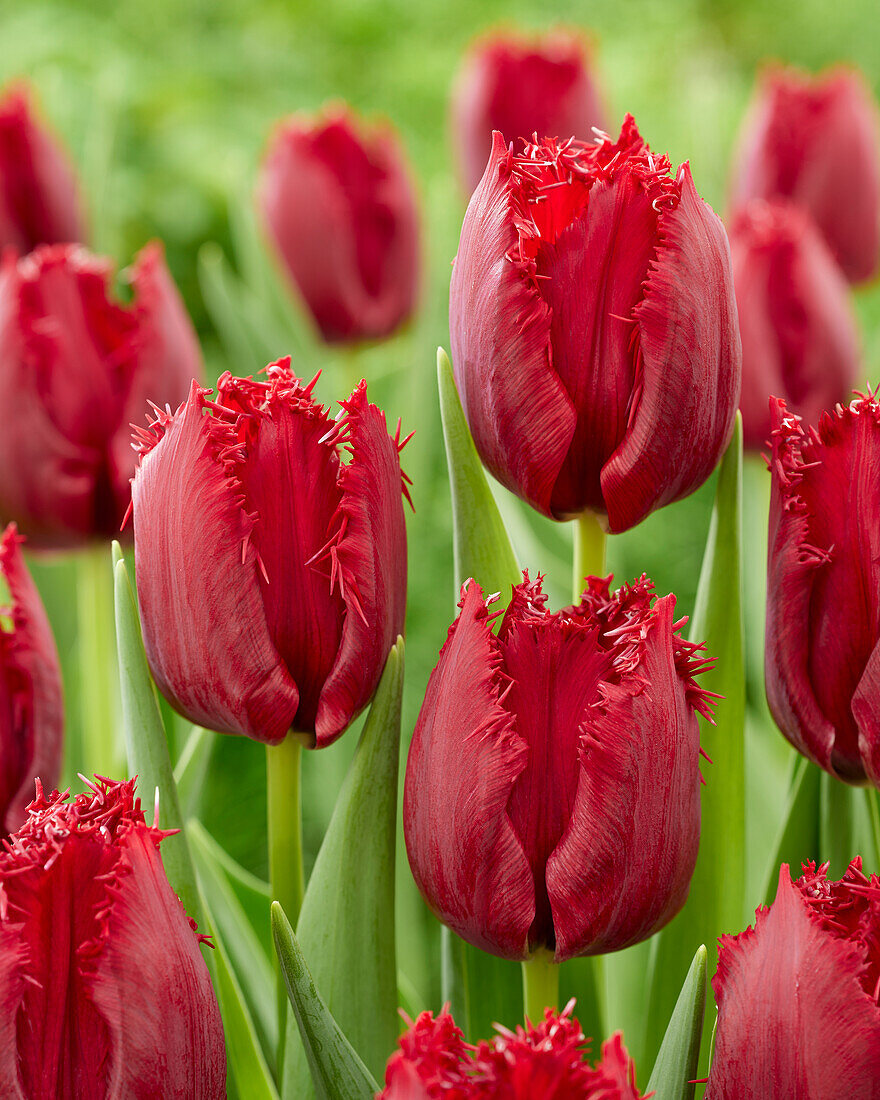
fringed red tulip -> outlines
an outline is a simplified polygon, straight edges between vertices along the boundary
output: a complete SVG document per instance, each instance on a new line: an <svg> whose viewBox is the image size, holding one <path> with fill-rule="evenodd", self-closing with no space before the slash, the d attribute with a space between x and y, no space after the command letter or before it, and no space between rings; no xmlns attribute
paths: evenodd
<svg viewBox="0 0 880 1100"><path fill-rule="evenodd" d="M494 131L499 131L508 141L535 134L551 135L564 139L572 136L584 140L592 137L592 127L605 128L605 110L595 85L588 45L583 36L556 30L543 37L528 39L507 34L494 34L477 42L468 54L454 87L452 101L452 135L463 183L470 194L482 178Z"/></svg>
<svg viewBox="0 0 880 1100"><path fill-rule="evenodd" d="M730 437L739 396L741 354L727 238L720 220L697 195L687 163L671 178L668 158L651 154L628 116L616 144L603 134L594 144L544 139L516 154L497 133L486 171L467 209L450 290L450 323L455 375L468 423L483 461L501 482L546 515L562 520L592 510L616 533L633 526L655 508L691 493L710 475Z"/></svg>
<svg viewBox="0 0 880 1100"><path fill-rule="evenodd" d="M176 1100L219 1100L225 1096L226 1054L219 1010L199 944L201 938L165 876L158 846L167 834L146 824L132 781L120 783L99 779L70 803L68 794L44 796L40 785L23 827L0 846L0 1095L11 1100L79 1100L110 1097Z"/></svg>
<svg viewBox="0 0 880 1100"><path fill-rule="evenodd" d="M336 739L373 696L391 646L405 627L406 543L398 435L389 437L383 412L368 402L363 381L343 404L344 418L334 421L290 370L287 358L267 368L267 381L222 375L214 402L194 383L188 401L174 414L159 412L149 431L141 433L141 460L133 485L137 588L148 660L161 691L180 712L200 725L273 743L281 742L291 727L320 748Z"/></svg>
<svg viewBox="0 0 880 1100"><path fill-rule="evenodd" d="M342 109L315 121L295 117L278 126L261 168L256 201L269 238L327 342L351 342L388 336L412 314L417 300L420 270L418 215L414 191L400 143L389 126L369 128Z"/></svg>
<svg viewBox="0 0 880 1100"><path fill-rule="evenodd" d="M110 297L111 263L74 246L43 246L21 259L8 254L0 265L0 387L8 397L0 443L0 518L15 519L34 547L68 546L116 535L130 502L130 481L135 469L130 423L143 421L150 402L179 404L202 367L195 333L166 266L161 246L153 243L140 252L129 273L134 299L124 306Z"/></svg>
<svg viewBox="0 0 880 1100"><path fill-rule="evenodd" d="M539 582L526 580L515 588L496 637L479 585L470 581L430 682L410 747L404 794L404 830L411 869L422 893L439 918L468 942L504 958L524 959L542 947L554 952L556 961L619 949L647 938L671 919L685 902L696 858L700 826L698 711L710 715L710 700L693 677L712 663L676 633L686 620L673 622L674 596L654 599L652 584L645 578L611 595L608 579L589 578L580 605L550 614Z"/></svg>
<svg viewBox="0 0 880 1100"><path fill-rule="evenodd" d="M789 198L805 209L813 218L845 276L854 283L868 279L877 272L880 261L880 131L877 108L868 85L858 71L838 67L816 77L779 67L767 70L744 123L733 175L732 198L735 205L753 198Z"/></svg>
<svg viewBox="0 0 880 1100"><path fill-rule="evenodd" d="M802 877L793 883L786 864L781 867L777 896L771 907L757 910L755 926L737 936L722 936L717 973L712 982L718 1004L713 1060L705 1100L768 1100L772 1097L805 1100L879 1100L880 1088L880 877L866 878L857 857L840 881L827 881L827 865L805 864Z"/></svg>
<svg viewBox="0 0 880 1100"><path fill-rule="evenodd" d="M8 593L9 605L0 607L0 835L16 830L25 820L27 806L33 795L35 779L40 778L49 786L54 785L60 772L64 729L61 671L56 647L40 596L26 568L20 548L22 540L11 523L0 538L0 578Z"/></svg>
<svg viewBox="0 0 880 1100"><path fill-rule="evenodd" d="M880 619L877 612L880 589L880 533L876 524L880 506L880 401L869 395L823 415L817 427L804 432L799 417L788 413L784 400L771 400L772 439L765 668L768 703L778 726L796 748L828 772L850 783L880 782Z"/></svg>
<svg viewBox="0 0 880 1100"><path fill-rule="evenodd" d="M755 200L736 212L729 227L733 271L743 351L741 408L745 447L762 450L772 430L768 408L770 394L785 398L789 405L809 422L817 421L822 411L847 398L858 380L860 363L858 331L847 284L810 217L790 202Z"/></svg>
<svg viewBox="0 0 880 1100"><path fill-rule="evenodd" d="M42 244L83 242L87 235L78 184L66 154L35 116L30 101L30 91L25 84L15 84L0 99L0 247L11 246L23 254Z"/></svg>

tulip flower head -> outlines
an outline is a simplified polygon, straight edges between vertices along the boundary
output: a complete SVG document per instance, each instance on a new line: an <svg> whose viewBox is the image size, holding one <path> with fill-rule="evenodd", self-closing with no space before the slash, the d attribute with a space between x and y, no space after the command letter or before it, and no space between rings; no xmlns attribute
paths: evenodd
<svg viewBox="0 0 880 1100"><path fill-rule="evenodd" d="M741 406L745 447L760 451L771 433L768 405L770 394L782 397L809 422L816 422L823 410L846 398L858 380L860 363L857 326L849 295L849 287L809 216L789 202L754 200L736 213L729 227L732 261L743 352Z"/></svg>
<svg viewBox="0 0 880 1100"><path fill-rule="evenodd" d="M119 304L109 294L111 263L76 246L42 246L20 260L8 253L0 263L0 387L9 398L0 441L0 518L15 519L34 547L70 546L116 535L130 502L130 481L136 461L131 449L131 421L142 422L150 401L176 404L185 398L190 383L201 371L200 353L194 330L164 262L162 247L154 242L138 255L129 275L134 297L129 305Z"/></svg>
<svg viewBox="0 0 880 1100"><path fill-rule="evenodd" d="M517 153L496 133L488 165L465 216L450 292L450 326L455 376L467 420L483 462L502 483L547 516L564 520L592 510L616 533L637 524L653 509L691 493L711 474L731 435L739 396L741 355L727 238L720 220L698 196L686 163L671 177L669 159L651 153L628 115L616 144L604 134L591 144L543 139Z"/></svg>
<svg viewBox="0 0 880 1100"><path fill-rule="evenodd" d="M0 593L5 585L8 604L0 595L0 837L18 828L24 821L37 777L49 784L54 784L60 771L64 727L61 672L56 646L40 596L26 568L20 546L23 541L13 524L9 524L0 540Z"/></svg>
<svg viewBox="0 0 880 1100"><path fill-rule="evenodd" d="M220 1015L197 932L165 876L158 846L168 834L146 824L134 791L135 783L98 779L71 802L68 793L45 796L39 782L24 825L0 847L0 1094L13 1100L80 1100L84 1097L160 1097L181 1100L218 1100L225 1095L226 1056Z"/></svg>
<svg viewBox="0 0 880 1100"><path fill-rule="evenodd" d="M418 214L414 192L399 140L388 126L369 129L346 110L336 110L317 120L294 117L279 125L262 164L256 197L258 209L270 240L327 342L349 342L386 337L411 315L417 300L419 276Z"/></svg>
<svg viewBox="0 0 880 1100"><path fill-rule="evenodd" d="M585 1060L589 1044L577 1020L571 1016L575 1004L572 1000L560 1014L547 1007L543 1020L537 1025L517 1026L515 1033L498 1026L494 1038L469 1047L446 1007L435 1019L431 1012L423 1012L400 1039L400 1050L390 1058L386 1071L386 1085L378 1100L573 1100L642 1100L636 1085L635 1067L618 1033L603 1044L600 1060L592 1067Z"/></svg>
<svg viewBox="0 0 880 1100"><path fill-rule="evenodd" d="M753 198L789 198L812 216L845 276L853 283L868 279L877 272L880 261L880 127L877 108L868 85L859 72L839 66L815 77L790 69L774 67L767 70L744 123L733 174L732 199L735 206Z"/></svg>
<svg viewBox="0 0 880 1100"><path fill-rule="evenodd" d="M303 386L286 359L268 366L266 381L222 375L214 402L196 384L177 413L159 412L149 429L140 433L141 460L132 486L137 586L147 655L159 689L182 714L201 725L277 744L292 729L305 735L309 745L323 747L337 738L374 695L390 648L405 626L406 538L402 498L407 492L398 452L406 441L388 434L384 413L368 402L363 381L342 405L344 416L335 422L311 394L315 381Z"/></svg>
<svg viewBox="0 0 880 1100"><path fill-rule="evenodd" d="M863 1100L880 1098L880 877L863 875L860 858L855 858L841 881L827 880L828 865L804 864L802 877L793 883L787 865L782 864L776 898L771 907L757 910L755 926L736 936L721 936L718 969L712 983L718 1006L713 1060L705 1100L763 1100L770 1097L797 1097L806 1100L837 1100L849 1096Z"/></svg>
<svg viewBox="0 0 880 1100"><path fill-rule="evenodd" d="M514 590L496 637L480 585L470 581L427 689L410 750L404 792L404 829L410 864L418 886L437 916L464 939L503 958L523 959L541 948L554 952L556 961L623 948L651 936L684 905L696 858L700 825L698 712L711 715L710 696L696 685L695 676L709 666L698 647L677 634L686 619L673 622L674 595L656 599L646 577L611 594L610 579L589 578L580 604L553 614L546 609L540 582L526 577Z"/></svg>
<svg viewBox="0 0 880 1100"><path fill-rule="evenodd" d="M513 34L494 34L479 40L469 52L456 81L452 99L452 135L458 158L460 175L468 193L472 192L482 177L495 130L509 139L535 134L590 138L593 127L605 128L605 110L595 84L588 44L582 35L558 30L532 40Z"/></svg>
<svg viewBox="0 0 880 1100"><path fill-rule="evenodd" d="M14 84L0 99L0 249L9 245L24 254L43 244L82 242L87 235L78 184L66 154L53 137L36 118L31 105L29 88L23 84Z"/></svg>
<svg viewBox="0 0 880 1100"><path fill-rule="evenodd" d="M823 415L817 427L805 432L798 417L789 413L783 400L771 399L772 439L765 670L768 703L779 728L797 749L827 771L848 782L880 784L880 624L878 617L880 558L876 518L880 509L880 401L870 394Z"/></svg>

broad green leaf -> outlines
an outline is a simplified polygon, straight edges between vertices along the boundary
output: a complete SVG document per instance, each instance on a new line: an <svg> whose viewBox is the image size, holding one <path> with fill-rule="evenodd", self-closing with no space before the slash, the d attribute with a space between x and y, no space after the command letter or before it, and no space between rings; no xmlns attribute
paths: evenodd
<svg viewBox="0 0 880 1100"><path fill-rule="evenodd" d="M782 823L774 842L766 868L763 889L753 908L759 903L770 905L775 897L781 863L787 863L795 875L805 859L819 859L820 785L821 770L805 758L797 757L795 764L787 804Z"/></svg>
<svg viewBox="0 0 880 1100"><path fill-rule="evenodd" d="M656 1093L655 1100L692 1100L695 1094L694 1081L697 1077L705 1008L707 973L707 951L705 946L700 946L695 955L680 993L664 1036L646 1091Z"/></svg>
<svg viewBox="0 0 880 1100"><path fill-rule="evenodd" d="M271 920L276 949L293 1011L307 1059L313 1085L318 1100L372 1100L379 1091L378 1085L334 1019L317 990L297 940L280 904L273 901L271 908Z"/></svg>
<svg viewBox="0 0 880 1100"><path fill-rule="evenodd" d="M837 879L843 875L853 856L857 854L855 837L856 827L855 820L856 808L854 804L857 792L851 787L822 770L820 774L820 785L819 850L816 857L819 862L830 862L829 876ZM799 864L792 868L793 875L797 877ZM858 791L860 804L862 795Z"/></svg>
<svg viewBox="0 0 880 1100"><path fill-rule="evenodd" d="M403 676L403 642L400 638L391 651L359 743L310 877L296 931L317 985L342 1030L375 1077L381 1076L398 1034L394 901L394 886L400 719ZM283 1097L302 1100L314 1095L304 1049L289 1013L283 1077Z"/></svg>
<svg viewBox="0 0 880 1100"><path fill-rule="evenodd" d="M198 815L201 797L218 734L199 726L193 726L181 753L174 766L174 775L184 820Z"/></svg>

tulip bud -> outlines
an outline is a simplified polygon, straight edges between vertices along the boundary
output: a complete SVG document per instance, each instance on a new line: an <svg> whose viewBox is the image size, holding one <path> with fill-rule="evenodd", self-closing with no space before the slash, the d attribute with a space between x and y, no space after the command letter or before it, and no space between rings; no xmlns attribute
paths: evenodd
<svg viewBox="0 0 880 1100"><path fill-rule="evenodd" d="M121 305L109 297L110 262L73 246L43 246L19 260L9 253L0 263L0 388L10 398L0 442L0 517L17 520L33 545L41 547L71 545L116 534L130 502L130 482L136 462L130 446L130 422L143 420L150 399L161 405L183 401L192 378L201 374L201 360L195 333L165 264L161 246L153 243L139 253L129 275L134 294L131 304Z"/></svg>
<svg viewBox="0 0 880 1100"><path fill-rule="evenodd" d="M295 116L278 126L262 165L255 199L270 240L327 342L343 342L387 337L414 311L418 293L419 272L418 211L402 148L390 125L369 130L344 109L313 122Z"/></svg>
<svg viewBox="0 0 880 1100"><path fill-rule="evenodd" d="M492 1041L481 1041L477 1047L468 1046L446 1007L435 1019L430 1011L423 1012L400 1039L400 1050L390 1057L386 1071L386 1086L377 1100L531 1100L642 1100L636 1085L635 1067L618 1032L602 1045L601 1058L593 1068L584 1060L590 1044L572 1013L575 1004L572 1000L560 1014L547 1007L543 1020L538 1025L517 1026L515 1033L498 1026Z"/></svg>
<svg viewBox="0 0 880 1100"><path fill-rule="evenodd" d="M225 1095L226 1054L219 1011L195 927L166 879L158 846L168 833L147 825L134 793L135 781L115 782L101 778L69 803L69 793L44 796L40 783L23 826L0 849L0 1095L20 1100L79 1100L84 1097L176 1098L180 1100L218 1100Z"/></svg>
<svg viewBox="0 0 880 1100"><path fill-rule="evenodd" d="M841 269L851 282L864 281L877 272L880 259L880 132L876 105L864 79L857 71L838 67L816 77L779 67L767 70L745 120L734 167L731 198L736 205L753 198L790 198L812 216Z"/></svg>
<svg viewBox="0 0 880 1100"><path fill-rule="evenodd" d="M687 163L671 178L668 158L651 154L628 115L616 145L604 134L593 144L545 139L515 155L498 133L485 174L467 209L450 290L450 323L455 375L466 417L483 462L502 483L547 516L562 520L589 510L605 518L611 532L627 530L656 508L691 493L709 476L730 438L739 395L741 354L727 238L720 220L697 195Z"/></svg>
<svg viewBox="0 0 880 1100"><path fill-rule="evenodd" d="M535 134L589 139L593 127L605 128L605 110L593 80L588 46L582 35L557 31L531 41L507 34L493 35L478 41L470 51L457 78L452 97L452 128L461 177L468 194L477 186L483 174L494 131L498 131L508 140Z"/></svg>
<svg viewBox="0 0 880 1100"><path fill-rule="evenodd" d="M860 858L854 859L841 881L827 881L828 865L804 864L802 877L792 883L787 864L782 864L776 898L771 907L757 909L755 926L736 936L721 936L718 969L712 983L718 1004L713 1060L705 1100L764 1100L771 1097L811 1100L840 1100L844 1097L878 1100L880 1087L880 877L863 875Z"/></svg>
<svg viewBox="0 0 880 1100"><path fill-rule="evenodd" d="M24 822L36 777L54 785L60 770L64 728L61 674L57 650L40 596L26 568L20 548L23 539L18 535L14 524L10 524L0 539L0 576L8 595L8 605L0 608L0 837L18 828Z"/></svg>
<svg viewBox="0 0 880 1100"><path fill-rule="evenodd" d="M859 338L847 284L808 215L789 202L755 200L737 212L729 227L732 263L743 352L741 408L745 446L757 450L763 448L771 432L768 405L770 394L781 396L811 423L850 393L859 376Z"/></svg>
<svg viewBox="0 0 880 1100"><path fill-rule="evenodd" d="M81 241L87 236L77 180L66 155L52 135L43 128L32 112L29 89L22 83L8 89L0 101L0 248L11 246L23 253L31 252L37 245Z"/></svg>
<svg viewBox="0 0 880 1100"><path fill-rule="evenodd" d="M532 582L526 579L515 587L497 636L479 585L470 581L428 687L410 748L404 792L404 830L410 865L419 888L438 917L468 942L502 957L522 960L541 947L554 951L556 961L619 949L647 938L672 918L684 904L696 858L700 827L698 711L710 715L710 697L695 684L694 676L712 665L676 633L687 619L673 622L674 595L654 600L652 583L645 577L611 595L609 579L589 578L579 606L548 613L539 578Z"/></svg>
<svg viewBox="0 0 880 1100"><path fill-rule="evenodd" d="M291 727L322 748L337 738L374 695L390 648L404 629L406 582L406 537L401 492L407 495L397 453L406 441L388 435L384 413L367 401L364 381L342 405L345 416L335 422L312 397L314 381L305 387L289 370L290 358L268 366L268 381L222 375L214 402L194 383L188 400L174 414L159 412L149 431L140 432L141 460L133 485L137 587L147 656L159 688L177 710L198 724L272 743L282 741Z"/></svg>
<svg viewBox="0 0 880 1100"><path fill-rule="evenodd" d="M880 624L877 613L877 594L880 589L880 555L876 519L880 505L880 401L869 395L823 415L817 427L805 434L798 417L788 413L784 400L771 399L772 439L765 671L768 702L776 723L795 748L829 772L850 783L880 782Z"/></svg>

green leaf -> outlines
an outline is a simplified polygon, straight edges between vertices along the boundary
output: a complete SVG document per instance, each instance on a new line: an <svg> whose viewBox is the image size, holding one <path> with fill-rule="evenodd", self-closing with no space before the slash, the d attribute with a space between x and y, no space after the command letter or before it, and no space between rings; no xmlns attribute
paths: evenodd
<svg viewBox="0 0 880 1100"><path fill-rule="evenodd" d="M218 734L199 726L193 726L181 753L174 766L174 775L184 820L198 815L201 797Z"/></svg>
<svg viewBox="0 0 880 1100"><path fill-rule="evenodd" d="M400 718L403 677L403 640L399 638L389 655L383 675L310 878L296 930L316 982L340 1027L375 1077L381 1077L398 1035L394 902L394 888ZM299 1100L313 1095L308 1066L302 1044L289 1014L282 1090L284 1097Z"/></svg>
<svg viewBox="0 0 880 1100"><path fill-rule="evenodd" d="M764 885L759 901L769 905L775 899L781 863L786 863L796 872L805 860L819 858L820 788L821 770L805 758L799 756L796 760L784 817L771 851L765 874Z"/></svg>
<svg viewBox="0 0 880 1100"><path fill-rule="evenodd" d="M313 1084L318 1100L372 1100L379 1090L378 1085L337 1024L317 990L296 937L280 904L273 901L271 908L271 920L276 949L293 1011L307 1058Z"/></svg>
<svg viewBox="0 0 880 1100"><path fill-rule="evenodd" d="M646 1092L656 1091L655 1100L692 1100L695 1094L695 1084L691 1083L697 1078L705 1008L707 975L707 949L701 945L694 957L669 1022Z"/></svg>
<svg viewBox="0 0 880 1100"><path fill-rule="evenodd" d="M205 242L198 252L198 269L199 283L206 306L217 331L230 366L235 366L236 373L247 374L255 372L274 359L273 349L267 346L261 333L254 331L250 319L251 314L243 304L248 297L247 289L232 271L220 246L214 242Z"/></svg>

